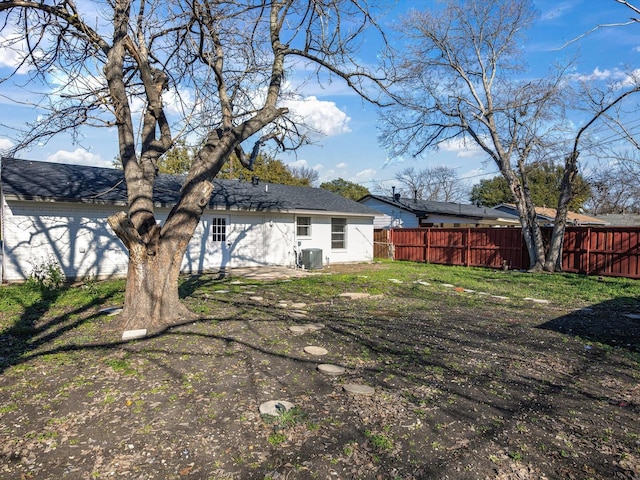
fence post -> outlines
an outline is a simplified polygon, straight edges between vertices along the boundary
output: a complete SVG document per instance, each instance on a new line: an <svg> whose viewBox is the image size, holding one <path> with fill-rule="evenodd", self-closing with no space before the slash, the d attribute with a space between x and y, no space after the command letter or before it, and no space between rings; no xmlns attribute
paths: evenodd
<svg viewBox="0 0 640 480"><path fill-rule="evenodd" d="M591 227L588 227L587 230L586 254L586 275L590 274L590 266L591 238Z"/></svg>
<svg viewBox="0 0 640 480"><path fill-rule="evenodd" d="M470 260L471 254L470 256L471 248L471 235L470 228L467 228L467 230L465 236L467 238L463 238L464 242L466 243L465 260L465 266L468 267L470 266Z"/></svg>

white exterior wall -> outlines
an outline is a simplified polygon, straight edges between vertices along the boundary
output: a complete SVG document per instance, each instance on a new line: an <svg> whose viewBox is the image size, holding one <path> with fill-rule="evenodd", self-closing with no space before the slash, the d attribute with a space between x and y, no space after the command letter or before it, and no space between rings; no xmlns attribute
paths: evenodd
<svg viewBox="0 0 640 480"><path fill-rule="evenodd" d="M373 198L368 198L361 203L384 214L375 218L374 225L376 229L403 228L414 228L419 227L418 220L415 214L399 207Z"/></svg>
<svg viewBox="0 0 640 480"><path fill-rule="evenodd" d="M121 207L74 203L13 201L3 204L3 229L2 282L19 281L28 278L34 266L51 259L58 262L67 278L76 279L88 277L105 278L126 275L128 261L128 254L122 243L113 233L107 222L107 217L122 209ZM235 267L277 265L293 267L295 263L295 250L305 248L322 248L324 262L338 263L369 261L373 260L373 217L350 217L338 215L333 216L347 219L346 249L331 250L331 216L312 216L312 236L297 239L295 233L295 214L222 211L206 209L189 245L182 266L183 272L190 273L216 271L222 267ZM212 221L213 217L225 217L227 226L227 242L213 242ZM157 209L156 214L158 221L163 222L169 213L169 209Z"/></svg>
<svg viewBox="0 0 640 480"><path fill-rule="evenodd" d="M337 213L330 216L316 216L304 214L298 216L311 216L311 237L296 237L296 247L300 250L310 248L318 248L322 250L323 264L325 266L334 263L366 262L373 260L373 223L371 217L351 217ZM347 218L346 233L346 249L333 249L331 242L331 218Z"/></svg>
<svg viewBox="0 0 640 480"><path fill-rule="evenodd" d="M30 275L33 267L51 259L57 261L68 278L75 278L91 276L99 278L114 276L126 271L128 260L127 253L122 243L113 233L107 223L107 217L117 211L114 207L65 203L12 201L9 205L5 202L3 206L3 281L24 280Z"/></svg>

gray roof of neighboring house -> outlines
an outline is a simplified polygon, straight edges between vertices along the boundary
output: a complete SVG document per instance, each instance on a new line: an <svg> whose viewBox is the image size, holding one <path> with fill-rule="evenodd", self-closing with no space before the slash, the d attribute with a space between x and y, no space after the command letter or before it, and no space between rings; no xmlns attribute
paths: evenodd
<svg viewBox="0 0 640 480"><path fill-rule="evenodd" d="M510 219L519 220L516 216L492 208L470 204L465 204L449 202L442 202L423 200L415 200L402 197L396 200L391 196L368 195L359 200L361 202L369 198L390 204L414 213L418 216L433 214L461 217L466 217L474 219Z"/></svg>
<svg viewBox="0 0 640 480"><path fill-rule="evenodd" d="M626 227L631 226L635 227L640 226L640 214L627 213L625 214L606 214L598 215L597 218L613 226L624 226Z"/></svg>
<svg viewBox="0 0 640 480"><path fill-rule="evenodd" d="M0 174L0 184L3 194L10 199L111 204L125 205L127 201L126 188L123 171L116 169L23 160L11 158L3 158ZM378 212L364 205L323 189L258 182L258 184L236 180L225 180L213 179L214 190L209 203L210 208L227 210L274 211L307 211L330 212L361 216L376 216ZM176 175L159 174L156 180L154 191L154 201L156 205L171 206L178 202L183 177Z"/></svg>
<svg viewBox="0 0 640 480"><path fill-rule="evenodd" d="M586 225L603 226L609 225L608 223L602 219L586 215L585 214L568 211L567 214L567 226L575 225L586 226ZM535 207L537 217L539 222L552 224L555 220L557 210L553 208L542 206L544 207ZM503 203L495 206L495 209L510 213L517 214L516 205Z"/></svg>

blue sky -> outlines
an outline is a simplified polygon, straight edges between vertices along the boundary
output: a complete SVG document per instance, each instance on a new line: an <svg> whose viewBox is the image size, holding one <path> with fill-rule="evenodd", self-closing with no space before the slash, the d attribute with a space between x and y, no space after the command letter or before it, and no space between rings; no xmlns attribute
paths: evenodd
<svg viewBox="0 0 640 480"><path fill-rule="evenodd" d="M465 149L460 145L448 145L436 152L429 152L422 159L391 160L377 142L377 113L375 107L365 103L342 85L336 82L330 88L322 89L309 85L302 91L306 101L297 103L297 111L325 132L313 145L305 146L294 155L278 155L286 163L310 167L318 170L320 181L329 181L339 177L356 182L371 188L379 184L390 186L397 171L411 166L419 169L430 166L446 165L455 169L459 176L472 183L486 176L492 177L497 174L495 166L486 162L484 156L477 149ZM599 29L560 50L560 46L599 25L626 22L632 15L633 11L613 0L541 0L535 2L539 17L525 45L525 53L532 75L543 74L554 60L579 53L575 74L598 77L604 81L628 69L640 68L640 24ZM109 166L117 153L117 140L115 131L85 129L80 145L73 145L68 136L62 136L45 144L20 152L18 156L28 159ZM21 93L4 85L0 87L1 124L22 123L35 120L37 114L33 108L12 104L6 97L17 98ZM437 2L433 0L403 1L398 2L389 15L382 20L383 25L392 22L396 16L410 8L428 8ZM16 60L6 51L0 50L0 76L4 77ZM10 139L0 132L0 151L11 147ZM368 61L374 58L376 49L371 49Z"/></svg>

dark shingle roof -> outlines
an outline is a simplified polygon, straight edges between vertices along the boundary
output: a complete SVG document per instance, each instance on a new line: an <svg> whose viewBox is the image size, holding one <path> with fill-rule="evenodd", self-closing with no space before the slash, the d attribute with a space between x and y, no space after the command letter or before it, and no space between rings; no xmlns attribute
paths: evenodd
<svg viewBox="0 0 640 480"><path fill-rule="evenodd" d="M2 191L7 198L29 200L115 204L126 205L127 199L123 171L114 169L3 158L0 174ZM214 179L214 190L209 206L215 209L265 211L293 211L297 210L340 213L353 215L376 216L378 212L366 206L323 189L306 187L283 185L260 182L256 185L238 180L222 180ZM182 184L182 176L161 174L157 177L154 192L154 201L157 205L172 206L177 202Z"/></svg>
<svg viewBox="0 0 640 480"><path fill-rule="evenodd" d="M420 216L431 214L435 214L460 217L461 216L477 219L511 219L518 220L515 216L492 208L470 204L465 204L449 202L442 202L423 200L416 200L405 198L400 198L396 200L390 196L369 195L360 200L361 201L367 198L372 198L390 204L394 205Z"/></svg>

